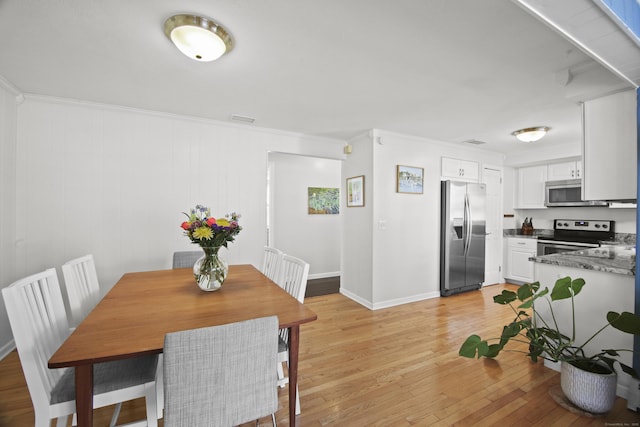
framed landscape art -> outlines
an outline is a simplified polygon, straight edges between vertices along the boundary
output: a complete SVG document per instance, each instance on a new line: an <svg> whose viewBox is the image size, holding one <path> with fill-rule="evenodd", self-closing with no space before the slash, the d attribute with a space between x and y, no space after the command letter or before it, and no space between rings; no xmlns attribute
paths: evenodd
<svg viewBox="0 0 640 427"><path fill-rule="evenodd" d="M347 207L364 207L364 175L347 178Z"/></svg>
<svg viewBox="0 0 640 427"><path fill-rule="evenodd" d="M424 170L420 167L416 167L400 165L397 165L397 193L423 194L423 176Z"/></svg>

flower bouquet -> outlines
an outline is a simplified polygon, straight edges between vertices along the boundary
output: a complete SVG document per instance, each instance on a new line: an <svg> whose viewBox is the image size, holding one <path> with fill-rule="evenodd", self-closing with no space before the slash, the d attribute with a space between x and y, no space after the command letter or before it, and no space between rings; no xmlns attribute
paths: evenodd
<svg viewBox="0 0 640 427"><path fill-rule="evenodd" d="M209 208L201 205L197 205L188 213L184 214L189 218L180 225L185 235L194 243L199 245L204 250L204 255L195 262L193 270L195 278L200 288L207 291L219 290L228 273L228 264L217 255L221 246L227 247L229 242L233 242L242 229L238 222L240 215L236 213L227 214L224 218L213 218Z"/></svg>

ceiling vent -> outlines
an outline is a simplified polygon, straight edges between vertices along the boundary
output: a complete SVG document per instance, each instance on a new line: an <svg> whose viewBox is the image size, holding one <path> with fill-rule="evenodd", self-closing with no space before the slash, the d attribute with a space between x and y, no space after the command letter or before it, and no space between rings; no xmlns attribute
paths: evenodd
<svg viewBox="0 0 640 427"><path fill-rule="evenodd" d="M234 114L233 114L229 117L233 121L251 124L255 122L255 118Z"/></svg>
<svg viewBox="0 0 640 427"><path fill-rule="evenodd" d="M463 143L475 145L479 145L486 144L486 142L473 139L469 140L463 141Z"/></svg>

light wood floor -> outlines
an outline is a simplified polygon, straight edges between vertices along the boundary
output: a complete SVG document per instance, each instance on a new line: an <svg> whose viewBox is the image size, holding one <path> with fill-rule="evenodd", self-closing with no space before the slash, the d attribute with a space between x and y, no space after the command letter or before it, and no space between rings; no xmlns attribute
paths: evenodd
<svg viewBox="0 0 640 427"><path fill-rule="evenodd" d="M554 402L548 392L551 387L559 384L559 374L529 361L522 354L514 353L501 354L498 360L472 360L459 357L456 352L468 334L477 333L483 336L495 336L512 317L510 309L492 303L492 296L501 292L503 285L495 285L481 290L450 297L429 300L376 311L371 311L339 294L312 297L304 300L318 315L318 320L301 328L300 386L302 413L298 418L299 426L528 426L588 426L639 425L640 415L626 409L626 401L619 398L613 411L607 417L587 418L571 413ZM31 404L17 356L15 352L0 362L0 426L18 427L34 425ZM120 421L144 417L144 406L141 400L124 406ZM287 427L287 388L280 391L280 408L277 414L278 425ZM110 412L96 409L96 426L107 426ZM269 418L264 418L259 425L270 425Z"/></svg>

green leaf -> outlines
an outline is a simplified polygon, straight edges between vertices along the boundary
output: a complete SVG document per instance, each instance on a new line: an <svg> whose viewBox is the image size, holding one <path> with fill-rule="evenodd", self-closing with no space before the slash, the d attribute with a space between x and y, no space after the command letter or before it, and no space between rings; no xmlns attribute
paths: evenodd
<svg viewBox="0 0 640 427"><path fill-rule="evenodd" d="M508 304L511 302L515 301L517 297L516 293L513 292L508 290L503 290L502 293L493 297L494 302L500 304Z"/></svg>
<svg viewBox="0 0 640 427"><path fill-rule="evenodd" d="M635 335L640 335L640 316L634 314L629 312L624 312L620 314L612 311L607 313L607 321L615 328L621 331Z"/></svg>
<svg viewBox="0 0 640 427"><path fill-rule="evenodd" d="M493 344L488 346L488 350L484 356L490 358L494 358L499 354L503 347L504 346L502 346L498 344Z"/></svg>
<svg viewBox="0 0 640 427"><path fill-rule="evenodd" d="M533 297L529 299L518 307L518 308L522 308L527 309L531 308L534 302L538 299L548 294L549 292L548 288L545 287L544 289L540 291L533 295Z"/></svg>
<svg viewBox="0 0 640 427"><path fill-rule="evenodd" d="M488 342L484 340L479 342L477 346L477 350L478 358L485 356L486 357L489 353L490 352Z"/></svg>
<svg viewBox="0 0 640 427"><path fill-rule="evenodd" d="M629 366L622 363L620 363L620 365L623 371L628 374L637 379L639 378L638 372L636 370Z"/></svg>
<svg viewBox="0 0 640 427"><path fill-rule="evenodd" d="M551 298L553 301L558 300L570 298L572 295L570 291L571 281L571 277L563 277L565 278L558 279L555 284L552 290L551 294Z"/></svg>
<svg viewBox="0 0 640 427"><path fill-rule="evenodd" d="M570 277L565 277L557 280L552 291L551 296L552 301L570 298L579 294L585 284L585 282L582 278L578 278L572 281Z"/></svg>
<svg viewBox="0 0 640 427"><path fill-rule="evenodd" d="M585 283L584 279L580 278L576 278L578 279L573 280L571 284L571 287L575 296L579 294L585 284Z"/></svg>
<svg viewBox="0 0 640 427"><path fill-rule="evenodd" d="M535 292L539 286L539 282L536 282L532 284L525 284L518 288L517 292L518 298L521 302L529 298L535 294Z"/></svg>
<svg viewBox="0 0 640 427"><path fill-rule="evenodd" d="M476 358L476 351L478 346L483 340L477 335L470 335L465 341L462 345L459 351L459 355L463 357L472 358Z"/></svg>

